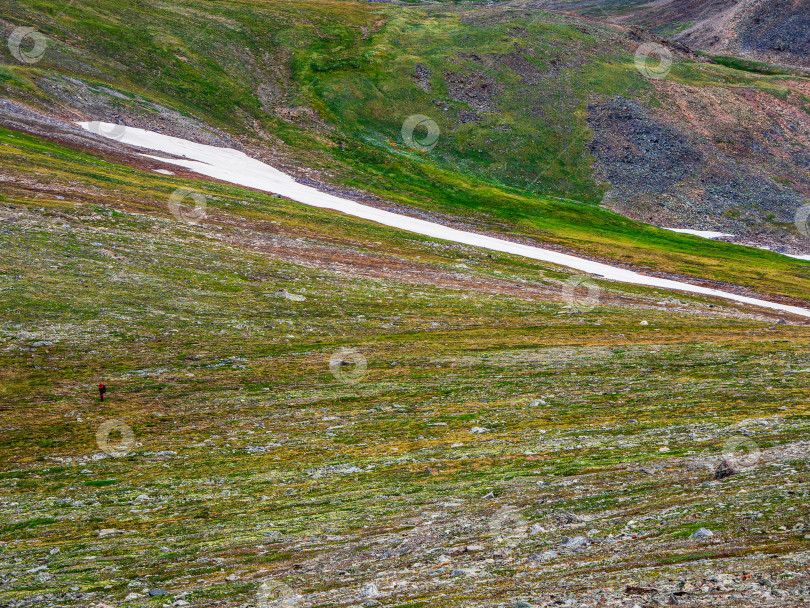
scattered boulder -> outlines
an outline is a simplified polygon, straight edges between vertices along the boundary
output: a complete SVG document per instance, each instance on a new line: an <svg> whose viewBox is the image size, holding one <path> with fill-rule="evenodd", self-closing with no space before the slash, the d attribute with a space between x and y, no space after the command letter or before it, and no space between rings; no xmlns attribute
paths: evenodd
<svg viewBox="0 0 810 608"><path fill-rule="evenodd" d="M50 581L53 579L53 575L47 572L42 571L44 572L40 572L36 575L35 580L39 583L45 583Z"/></svg>
<svg viewBox="0 0 810 608"><path fill-rule="evenodd" d="M530 536L534 536L539 534L543 534L547 533L547 531L544 527L539 524L534 524L530 527L529 534Z"/></svg>
<svg viewBox="0 0 810 608"><path fill-rule="evenodd" d="M377 597L381 595L376 584L372 583L368 583L363 586L360 595L361 598L372 598Z"/></svg>
<svg viewBox="0 0 810 608"><path fill-rule="evenodd" d="M714 474L714 480L721 480L730 477L738 472L734 467L729 461L724 459L719 463L715 469Z"/></svg>
<svg viewBox="0 0 810 608"><path fill-rule="evenodd" d="M570 512L564 510L559 512L556 516L557 523L561 525L568 525L576 523L581 523L584 521L580 517Z"/></svg>
<svg viewBox="0 0 810 608"><path fill-rule="evenodd" d="M528 558L530 562L547 561L554 559L558 557L558 552L551 550L545 552L533 554Z"/></svg>
<svg viewBox="0 0 810 608"><path fill-rule="evenodd" d="M653 594L658 593L658 589L652 587L648 587L636 586L628 585L625 590L625 593L631 595L636 595Z"/></svg>
<svg viewBox="0 0 810 608"><path fill-rule="evenodd" d="M306 297L302 295L289 292L285 289L282 289L272 294L276 297L280 297L286 299L290 301L305 301Z"/></svg>
<svg viewBox="0 0 810 608"><path fill-rule="evenodd" d="M588 539L582 536L577 536L572 538L567 537L563 537L560 543L561 546L570 549L578 549L586 547L589 543Z"/></svg>
<svg viewBox="0 0 810 608"><path fill-rule="evenodd" d="M706 528L702 527L699 529L690 536L691 539L700 539L713 537L714 533L710 530Z"/></svg>

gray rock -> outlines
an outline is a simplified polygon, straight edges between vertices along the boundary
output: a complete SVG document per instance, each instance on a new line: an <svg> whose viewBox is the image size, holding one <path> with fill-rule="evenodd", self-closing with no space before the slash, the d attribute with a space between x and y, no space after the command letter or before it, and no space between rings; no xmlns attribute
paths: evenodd
<svg viewBox="0 0 810 608"><path fill-rule="evenodd" d="M541 525L536 523L531 526L529 532L529 536L534 536L539 534L543 534L547 533L547 530Z"/></svg>
<svg viewBox="0 0 810 608"><path fill-rule="evenodd" d="M300 294L296 294L288 291L285 288L274 293L274 296L284 298L291 301L305 301L306 297Z"/></svg>
<svg viewBox="0 0 810 608"><path fill-rule="evenodd" d="M710 530L706 528L700 528L689 537L692 539L699 539L713 537L714 533Z"/></svg>
<svg viewBox="0 0 810 608"><path fill-rule="evenodd" d="M572 538L565 537L561 540L560 545L566 548L571 549L577 549L586 547L589 543L588 539L582 536L577 536Z"/></svg>
<svg viewBox="0 0 810 608"><path fill-rule="evenodd" d="M558 557L558 552L549 550L541 553L537 553L532 555L528 558L530 562L545 561L552 560Z"/></svg>
<svg viewBox="0 0 810 608"><path fill-rule="evenodd" d="M556 515L556 519L559 525L564 525L576 523L582 523L583 521L580 517L574 514L567 511L561 511Z"/></svg>
<svg viewBox="0 0 810 608"><path fill-rule="evenodd" d="M360 596L362 598L370 598L379 597L380 593L375 583L366 583L361 591Z"/></svg>
<svg viewBox="0 0 810 608"><path fill-rule="evenodd" d="M153 597L160 596L164 595L168 593L166 590L158 588L153 588L148 591L149 596Z"/></svg>

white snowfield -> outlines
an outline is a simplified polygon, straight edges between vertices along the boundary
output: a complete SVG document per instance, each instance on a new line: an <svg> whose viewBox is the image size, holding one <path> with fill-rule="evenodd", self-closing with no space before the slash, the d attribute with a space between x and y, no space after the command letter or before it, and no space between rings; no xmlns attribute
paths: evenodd
<svg viewBox="0 0 810 608"><path fill-rule="evenodd" d="M720 232L712 231L705 231L689 229L663 228L669 230L675 232L697 236L709 239L715 239L723 237L732 237L735 235Z"/></svg>
<svg viewBox="0 0 810 608"><path fill-rule="evenodd" d="M810 317L810 310L794 306L785 305L677 281L648 276L575 256L452 228L435 223L379 209L325 193L311 187L297 183L293 178L276 169L237 150L201 144L141 129L99 122L77 123L84 129L130 145L183 157L178 159L149 155L144 156L170 164L184 167L197 173L235 184L277 194L310 206L333 210L388 226L433 238L484 248L555 264L614 281L716 297L802 316Z"/></svg>

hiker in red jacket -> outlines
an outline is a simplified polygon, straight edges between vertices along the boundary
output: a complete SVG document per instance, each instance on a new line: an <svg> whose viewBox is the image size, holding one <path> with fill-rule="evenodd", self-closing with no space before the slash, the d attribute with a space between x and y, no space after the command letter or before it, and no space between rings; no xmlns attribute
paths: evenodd
<svg viewBox="0 0 810 608"><path fill-rule="evenodd" d="M104 384L100 383L98 386L98 388L100 396L100 400L104 402L104 395L106 392L106 388Z"/></svg>

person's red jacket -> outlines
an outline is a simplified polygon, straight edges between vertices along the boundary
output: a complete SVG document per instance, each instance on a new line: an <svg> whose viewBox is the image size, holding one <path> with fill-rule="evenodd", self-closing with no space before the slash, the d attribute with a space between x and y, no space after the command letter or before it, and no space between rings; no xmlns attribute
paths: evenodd
<svg viewBox="0 0 810 608"><path fill-rule="evenodd" d="M104 394L106 393L106 389L105 384L101 383L98 386L98 388L100 396L100 400L103 401L104 399Z"/></svg>

